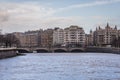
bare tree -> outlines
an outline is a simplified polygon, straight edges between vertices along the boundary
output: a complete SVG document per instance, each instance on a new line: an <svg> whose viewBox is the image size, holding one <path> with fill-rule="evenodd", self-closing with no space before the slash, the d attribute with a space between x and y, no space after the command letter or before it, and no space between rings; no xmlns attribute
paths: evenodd
<svg viewBox="0 0 120 80"><path fill-rule="evenodd" d="M0 47L3 47L4 45L4 35L1 34L0 37Z"/></svg>
<svg viewBox="0 0 120 80"><path fill-rule="evenodd" d="M116 47L120 47L120 37L119 37L115 39L114 39L112 43L112 46Z"/></svg>
<svg viewBox="0 0 120 80"><path fill-rule="evenodd" d="M8 47L18 47L20 44L20 42L18 38L16 38L16 36L12 34L6 34L4 40L5 46Z"/></svg>

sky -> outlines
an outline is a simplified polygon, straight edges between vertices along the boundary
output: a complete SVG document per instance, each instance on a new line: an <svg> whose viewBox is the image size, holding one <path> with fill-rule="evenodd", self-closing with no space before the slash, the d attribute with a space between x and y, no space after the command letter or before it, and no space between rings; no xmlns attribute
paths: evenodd
<svg viewBox="0 0 120 80"><path fill-rule="evenodd" d="M70 26L71 25L76 25L83 28L87 34L91 29L95 31L96 27L100 26L103 28L105 27L108 22L112 28L113 27L116 25L118 26L118 29L120 29L120 0L0 0L0 29L2 29L2 33L15 32L22 32L30 30L35 30L51 28L59 27L64 29L65 28Z"/></svg>

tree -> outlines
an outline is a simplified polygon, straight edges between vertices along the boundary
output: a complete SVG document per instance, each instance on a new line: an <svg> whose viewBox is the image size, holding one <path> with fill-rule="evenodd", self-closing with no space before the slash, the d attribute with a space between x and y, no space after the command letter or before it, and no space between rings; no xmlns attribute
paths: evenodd
<svg viewBox="0 0 120 80"><path fill-rule="evenodd" d="M4 45L4 35L0 35L0 46L3 47Z"/></svg>
<svg viewBox="0 0 120 80"><path fill-rule="evenodd" d="M112 41L112 46L116 47L120 47L120 37L117 38Z"/></svg>
<svg viewBox="0 0 120 80"><path fill-rule="evenodd" d="M4 39L5 47L18 47L20 44L20 42L18 38L16 38L16 36L12 34L6 34Z"/></svg>

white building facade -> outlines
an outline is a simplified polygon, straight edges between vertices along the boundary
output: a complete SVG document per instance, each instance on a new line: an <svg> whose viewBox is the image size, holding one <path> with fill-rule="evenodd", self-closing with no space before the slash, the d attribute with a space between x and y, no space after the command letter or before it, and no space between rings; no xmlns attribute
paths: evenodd
<svg viewBox="0 0 120 80"><path fill-rule="evenodd" d="M63 45L64 43L64 30L59 28L56 28L53 32L53 45Z"/></svg>
<svg viewBox="0 0 120 80"><path fill-rule="evenodd" d="M81 47L85 45L85 33L83 29L83 28L76 26L70 26L69 28L65 28L64 31L64 44L69 45L71 47L80 46Z"/></svg>

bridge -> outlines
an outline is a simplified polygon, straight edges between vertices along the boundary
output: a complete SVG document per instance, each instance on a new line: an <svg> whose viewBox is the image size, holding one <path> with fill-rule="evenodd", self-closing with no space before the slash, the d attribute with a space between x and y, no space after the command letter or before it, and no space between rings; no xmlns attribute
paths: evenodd
<svg viewBox="0 0 120 80"><path fill-rule="evenodd" d="M20 53L29 53L34 51L34 52L38 53L42 53L55 52L94 52L107 53L115 53L120 54L120 48L116 48L110 47L112 48L100 47L91 47L81 48L83 47L79 48L78 47L72 48L61 47L57 48L59 47L49 48L42 48L38 47L34 48L18 48L14 47L12 48L0 48L0 53L2 53L7 51L10 52L8 51L12 52L11 51L17 52L16 51Z"/></svg>
<svg viewBox="0 0 120 80"><path fill-rule="evenodd" d="M16 48L17 51L21 53L26 53L31 52L35 51L33 52L41 53L54 52L84 52L86 50L83 48L68 48L64 47L56 48L44 48L36 47L34 48Z"/></svg>

